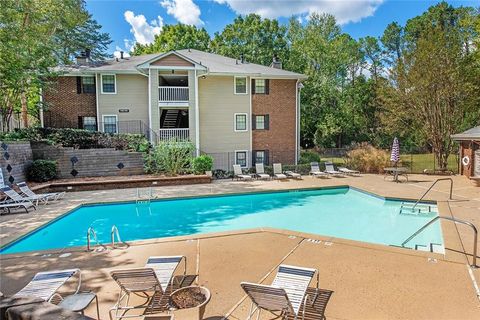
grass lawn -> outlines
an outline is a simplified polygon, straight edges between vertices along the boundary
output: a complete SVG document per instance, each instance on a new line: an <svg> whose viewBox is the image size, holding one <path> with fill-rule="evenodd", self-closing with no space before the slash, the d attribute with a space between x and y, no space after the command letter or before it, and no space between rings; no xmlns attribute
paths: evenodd
<svg viewBox="0 0 480 320"><path fill-rule="evenodd" d="M425 169L434 170L435 163L434 154L431 153L427 154L401 154L401 161L404 166L410 168L410 172L415 173L423 173ZM458 171L458 160L456 154L451 154L448 159L448 169L455 173L459 172ZM321 156L321 161L332 161L335 165L340 166L344 164L344 158L339 157L335 157Z"/></svg>

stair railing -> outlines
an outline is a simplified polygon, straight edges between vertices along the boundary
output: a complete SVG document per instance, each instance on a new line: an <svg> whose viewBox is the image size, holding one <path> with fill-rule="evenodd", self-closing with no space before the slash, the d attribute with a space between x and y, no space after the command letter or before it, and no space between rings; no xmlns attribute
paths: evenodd
<svg viewBox="0 0 480 320"><path fill-rule="evenodd" d="M468 226L473 229L474 234L473 253L472 252L473 258L471 267L476 268L477 268L476 260L477 258L477 245L478 231L474 224L468 221L462 220L452 217L441 216L437 216L431 220L419 229L404 241L401 245L403 247L411 240L436 221L440 219L443 219L455 222L456 223L460 223Z"/></svg>
<svg viewBox="0 0 480 320"><path fill-rule="evenodd" d="M415 208L433 187L440 181L444 181L449 180L450 182L450 187L449 200L452 200L453 186L453 179L451 178L439 178L441 179L437 179L427 190L415 203L411 210L414 211Z"/></svg>

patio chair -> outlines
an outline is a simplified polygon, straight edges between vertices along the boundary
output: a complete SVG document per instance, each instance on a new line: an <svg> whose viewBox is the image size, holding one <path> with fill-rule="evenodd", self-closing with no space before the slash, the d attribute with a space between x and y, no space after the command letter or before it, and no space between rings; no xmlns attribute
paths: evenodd
<svg viewBox="0 0 480 320"><path fill-rule="evenodd" d="M37 273L31 281L22 289L12 297L33 297L42 299L49 302L58 295L57 291L72 277L78 274L78 283L75 294L79 292L81 285L81 273L80 269L68 269L64 270L61 270L42 272Z"/></svg>
<svg viewBox="0 0 480 320"><path fill-rule="evenodd" d="M22 182L17 184L17 185L23 194L28 197L32 198L39 197L41 201L45 203L45 204L50 200L58 200L64 197L66 193L67 192L49 193L37 194L31 190L25 182Z"/></svg>
<svg viewBox="0 0 480 320"><path fill-rule="evenodd" d="M297 179L302 179L302 178L301 174L297 173L293 171L285 171L285 175L286 173L287 177Z"/></svg>
<svg viewBox="0 0 480 320"><path fill-rule="evenodd" d="M32 202L28 201L24 201L22 202L14 203L16 202L7 203L0 203L0 208L8 213L12 212L9 210L14 209L18 209L23 208L28 214L28 209L30 208L36 209L35 205Z"/></svg>
<svg viewBox="0 0 480 320"><path fill-rule="evenodd" d="M241 282L241 286L252 301L250 311L247 319L250 319L258 309L257 320L262 310L268 311L272 313L277 312L281 314L275 316L287 318L289 315L293 315L296 320L300 314L304 320L306 304L309 303L313 306L319 294L319 275L316 269L285 265L280 265L274 280L271 285L264 285L245 282ZM307 293L308 285L317 273L315 294L310 301ZM322 318L322 314L318 314L318 319ZM315 316L310 313L309 316Z"/></svg>
<svg viewBox="0 0 480 320"><path fill-rule="evenodd" d="M329 176L328 174L320 170L319 163L317 162L311 162L311 168L310 175L312 175L314 177L321 177L328 178Z"/></svg>
<svg viewBox="0 0 480 320"><path fill-rule="evenodd" d="M273 168L274 178L280 180L287 179L287 177L282 171L282 167L281 163L275 163L274 165L273 163Z"/></svg>
<svg viewBox="0 0 480 320"><path fill-rule="evenodd" d="M264 166L264 164L262 163L256 163L255 166L256 172L256 176L261 179L265 179L267 180L271 179L271 176L269 174L265 173Z"/></svg>
<svg viewBox="0 0 480 320"><path fill-rule="evenodd" d="M343 178L346 174L343 172L342 172L335 170L334 166L332 162L325 162L325 173L330 174L328 175L339 176L343 176Z"/></svg>
<svg viewBox="0 0 480 320"><path fill-rule="evenodd" d="M351 176L360 175L360 171L354 170L348 169L350 168L342 167L338 167L338 171L339 171L347 175L353 175Z"/></svg>
<svg viewBox="0 0 480 320"><path fill-rule="evenodd" d="M153 268L138 268L136 269L132 269L114 270L110 272L110 275L119 286L120 290L117 301L113 307L109 311L109 316L111 320L125 318L138 318L138 315L125 315L129 310L140 309L153 309L156 298L160 298L165 294ZM146 298L147 302L137 305L129 305L131 293L141 297ZM164 306L166 310L168 306Z"/></svg>
<svg viewBox="0 0 480 320"><path fill-rule="evenodd" d="M243 180L252 180L252 176L250 175L243 174L242 170L240 165L233 165L234 173L234 178L238 180L240 179Z"/></svg>
<svg viewBox="0 0 480 320"><path fill-rule="evenodd" d="M33 197L27 196L24 197L11 188L7 186L4 187L0 189L0 190L10 199L4 202L7 203L13 202L17 203L21 203L26 201L30 201L36 205L38 205L38 202L41 201L42 197L36 196Z"/></svg>
<svg viewBox="0 0 480 320"><path fill-rule="evenodd" d="M186 277L187 260L185 256L152 256L149 257L145 266L147 268L151 268L154 270L158 280L164 292L166 292L169 284L171 285L171 289L173 289L173 283L172 279L173 275L183 259L184 263L184 267L182 279L179 284L181 286Z"/></svg>

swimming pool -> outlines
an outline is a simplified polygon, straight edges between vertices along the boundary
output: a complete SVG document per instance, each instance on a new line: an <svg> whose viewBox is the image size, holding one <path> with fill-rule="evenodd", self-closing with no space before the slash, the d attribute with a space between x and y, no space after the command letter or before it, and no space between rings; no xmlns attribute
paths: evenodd
<svg viewBox="0 0 480 320"><path fill-rule="evenodd" d="M93 227L101 243L109 243L113 224L118 227L123 241L137 240L264 227L276 228L374 243L399 246L408 237L431 219L437 215L436 206L432 205L432 212L416 215L399 213L403 202L394 200L388 200L362 192L352 188L343 187L323 189L302 190L236 195L228 195L154 201L149 204L123 203L94 205L83 206L71 212L1 249L0 253L5 254L80 246L85 246L87 229ZM429 246L432 242L443 246L443 239L439 222L438 221L409 243L409 248L418 245Z"/></svg>

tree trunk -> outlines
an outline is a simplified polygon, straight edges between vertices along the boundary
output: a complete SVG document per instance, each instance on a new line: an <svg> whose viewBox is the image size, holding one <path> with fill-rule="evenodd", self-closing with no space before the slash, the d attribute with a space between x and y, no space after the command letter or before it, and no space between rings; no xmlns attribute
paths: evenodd
<svg viewBox="0 0 480 320"><path fill-rule="evenodd" d="M23 125L25 128L28 127L28 115L27 100L26 96L25 91L22 91L21 96L21 109Z"/></svg>

